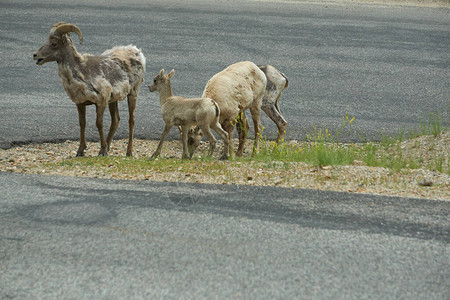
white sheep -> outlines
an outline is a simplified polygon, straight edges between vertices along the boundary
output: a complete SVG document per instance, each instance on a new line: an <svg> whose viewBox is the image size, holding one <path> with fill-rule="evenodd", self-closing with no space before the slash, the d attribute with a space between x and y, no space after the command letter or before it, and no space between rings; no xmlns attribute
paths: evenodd
<svg viewBox="0 0 450 300"><path fill-rule="evenodd" d="M277 139L277 143L283 142L286 132L287 126L287 122L280 112L279 101L284 89L288 87L288 79L284 74L271 65L260 65L259 67L264 73L267 79L267 83L265 93L263 98L261 108L277 126L278 130ZM249 127L245 114L243 113L239 115L237 130L238 130L240 143L244 144Z"/></svg>
<svg viewBox="0 0 450 300"><path fill-rule="evenodd" d="M210 128L216 131L224 139L224 147L222 159L226 159L228 152L228 134L222 128L219 122L220 110L219 106L210 98L186 98L177 96L173 96L170 80L175 71L172 69L170 73L165 74L163 68L154 79L152 84L148 86L150 92L158 91L159 93L162 116L165 123L164 130L157 148L151 158L156 158L160 154L163 143L165 139L174 125L181 127L183 151L182 158L188 158L188 134L189 129L196 125L201 129L208 139L210 144L209 155L212 155L217 141L211 132ZM189 158L193 158L191 154Z"/></svg>
<svg viewBox="0 0 450 300"><path fill-rule="evenodd" d="M239 114L249 109L251 113L253 121L255 134L255 138L253 150L254 154L258 147L258 135L260 131L260 115L262 99L265 92L267 80L263 71L253 63L249 61L243 61L231 65L222 71L214 75L208 82L204 90L202 97L208 97L213 99L219 106L221 111L220 116L220 123L226 132L228 133L229 143L231 145L234 128L239 118ZM201 138L201 131L195 129L190 135L189 142L189 152L191 156L199 145ZM244 145L240 138L238 149L236 153L237 156L242 155ZM230 146L230 155L234 154Z"/></svg>
<svg viewBox="0 0 450 300"><path fill-rule="evenodd" d="M77 52L75 45L70 36L70 32L74 32L79 36L81 45L83 39L82 32L76 25L59 22L52 26L46 43L34 53L33 58L39 66L52 61L57 61L59 74L62 80L65 91L77 107L80 127L80 145L76 156L83 156L86 148L85 134L86 120L86 105L95 104L97 116L96 123L100 137L100 156L105 156L109 150L111 142L120 120L118 106L118 101L128 98L129 120L129 135L127 151L127 156L131 156L133 149L133 138L135 118L135 110L139 89L143 81L146 61L142 51L132 45L126 46L118 46L108 50L97 56L86 54L81 54ZM111 116L111 124L106 141L103 132L103 114L108 105Z"/></svg>

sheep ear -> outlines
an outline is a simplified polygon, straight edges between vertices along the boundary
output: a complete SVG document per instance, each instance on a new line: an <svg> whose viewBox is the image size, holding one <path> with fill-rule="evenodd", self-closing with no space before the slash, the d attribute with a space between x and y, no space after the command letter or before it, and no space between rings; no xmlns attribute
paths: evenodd
<svg viewBox="0 0 450 300"><path fill-rule="evenodd" d="M160 74L162 76L163 76L165 71L163 70L165 69L161 69Z"/></svg>
<svg viewBox="0 0 450 300"><path fill-rule="evenodd" d="M169 79L170 78L174 75L175 72L173 68L168 75Z"/></svg>

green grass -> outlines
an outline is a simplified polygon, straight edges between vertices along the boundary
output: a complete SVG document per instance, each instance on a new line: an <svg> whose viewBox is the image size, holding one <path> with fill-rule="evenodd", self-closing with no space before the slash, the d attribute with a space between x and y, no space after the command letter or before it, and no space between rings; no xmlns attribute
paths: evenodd
<svg viewBox="0 0 450 300"><path fill-rule="evenodd" d="M435 137L441 133L446 129L442 127L442 116L438 114L432 113L430 113L428 122L420 122L421 134L424 135L429 135L431 134L435 136Z"/></svg>
<svg viewBox="0 0 450 300"><path fill-rule="evenodd" d="M354 122L355 118L345 115L342 119L342 127L333 134L327 129L314 126L312 132L307 135L307 141L302 143L289 142L281 141L278 145L275 141L270 141L260 136L260 148L254 157L245 157L225 162L203 155L192 160L170 159L161 157L154 160L148 158L110 157L97 157L75 158L67 160L59 164L63 167L74 168L80 167L93 168L102 168L111 174L124 173L130 176L143 176L155 172L165 173L170 172L176 172L208 174L212 176L226 175L231 181L233 175L228 173L227 167L234 164L247 163L253 164L264 163L264 167L273 168L281 167L288 169L291 162L301 162L320 167L331 165L351 165L355 163L373 167L383 167L396 171L408 169L426 168L450 175L450 162L445 163L445 158L441 156L431 163L425 166L420 158L405 157L399 144L405 139L405 130L401 130L392 136L384 135L379 143L345 144L339 142L339 137L346 128ZM430 114L428 122L420 122L420 133L414 133L415 137L419 135L438 135L445 130L442 125L442 118L436 114Z"/></svg>
<svg viewBox="0 0 450 300"><path fill-rule="evenodd" d="M326 128L320 128L314 125L312 132L307 134L307 142L306 146L293 145L282 141L278 144L261 137L260 139L261 144L259 152L253 157L257 161L278 161L303 162L317 166L336 165L341 165L352 164L356 157L357 151L352 147L336 143L340 135L346 127L353 123L356 117L350 117L347 113L342 119L342 126L333 134Z"/></svg>
<svg viewBox="0 0 450 300"><path fill-rule="evenodd" d="M122 157L109 156L107 157L91 157L73 158L57 164L62 167L72 168L83 167L97 169L95 168L102 169L111 175L120 173L121 174L126 174L132 177L141 175L141 177L154 172L163 173L176 172L209 174L212 176L222 175L227 173L226 166L226 162L218 161L216 159L205 157L201 157L197 159L191 160L172 159L160 157L156 159L144 158Z"/></svg>
<svg viewBox="0 0 450 300"><path fill-rule="evenodd" d="M278 161L303 162L317 166L336 165L351 165L356 161L360 161L365 165L373 167L384 167L395 171L399 171L403 169L415 169L423 167L420 159L408 157L404 157L400 145L405 139L405 130L401 129L392 136L382 135L379 143L350 144L350 145L339 143L339 136L346 127L353 123L355 117L351 118L347 115L342 118L342 126L335 134L331 134L328 129L314 126L312 132L307 135L307 142L303 146L291 144L282 141L280 144L261 138L261 144L260 151L255 155L254 160L259 161ZM435 137L446 130L442 125L442 118L437 114L430 114L428 122L420 122L421 131L407 138L416 137L423 135L434 135ZM429 169L436 170L442 173L446 172L450 172L449 168L444 168L444 157L438 157L432 166L428 166Z"/></svg>
<svg viewBox="0 0 450 300"><path fill-rule="evenodd" d="M419 160L414 158L404 157L403 153L398 144L397 144L390 148L386 148L386 146L381 144L366 144L360 153L361 157L359 159L365 163L365 165L375 167L383 167L398 171L402 169L417 169L421 167L421 164Z"/></svg>
<svg viewBox="0 0 450 300"><path fill-rule="evenodd" d="M407 130L405 128L401 128L396 132L391 135L383 134L381 135L380 142L384 147L389 147L396 143L400 142L400 143L406 139L412 139L416 138L420 136L428 135L432 135L436 137L443 132L449 130L443 126L443 120L442 116L438 113L430 113L427 120L425 121L421 119L419 121L419 125L415 128L411 128Z"/></svg>

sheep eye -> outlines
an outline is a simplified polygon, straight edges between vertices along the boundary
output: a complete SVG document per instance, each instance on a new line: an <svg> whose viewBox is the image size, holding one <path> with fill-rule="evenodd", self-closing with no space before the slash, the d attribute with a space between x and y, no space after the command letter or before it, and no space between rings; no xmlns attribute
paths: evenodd
<svg viewBox="0 0 450 300"><path fill-rule="evenodd" d="M54 49L55 48L57 47L57 43L51 43L51 45Z"/></svg>

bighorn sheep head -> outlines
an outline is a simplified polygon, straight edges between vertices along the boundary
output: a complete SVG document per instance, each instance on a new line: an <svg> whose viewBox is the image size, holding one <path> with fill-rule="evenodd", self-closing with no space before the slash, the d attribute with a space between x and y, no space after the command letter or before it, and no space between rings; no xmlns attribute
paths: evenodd
<svg viewBox="0 0 450 300"><path fill-rule="evenodd" d="M163 73L165 72L164 69L161 69L160 73L155 77L154 76L153 84L150 85L149 83L148 87L150 92L154 92L158 90L158 87L163 85L167 85L170 80L170 79L174 74L175 72L173 68L168 74Z"/></svg>
<svg viewBox="0 0 450 300"><path fill-rule="evenodd" d="M81 30L75 25L61 22L55 24L51 27L48 39L46 43L38 50L33 54L33 59L38 61L35 63L38 65L42 65L47 62L56 61L60 61L62 57L62 48L67 45L68 41L72 41L69 37L69 33L72 32L76 33L79 37L81 45L83 38Z"/></svg>

